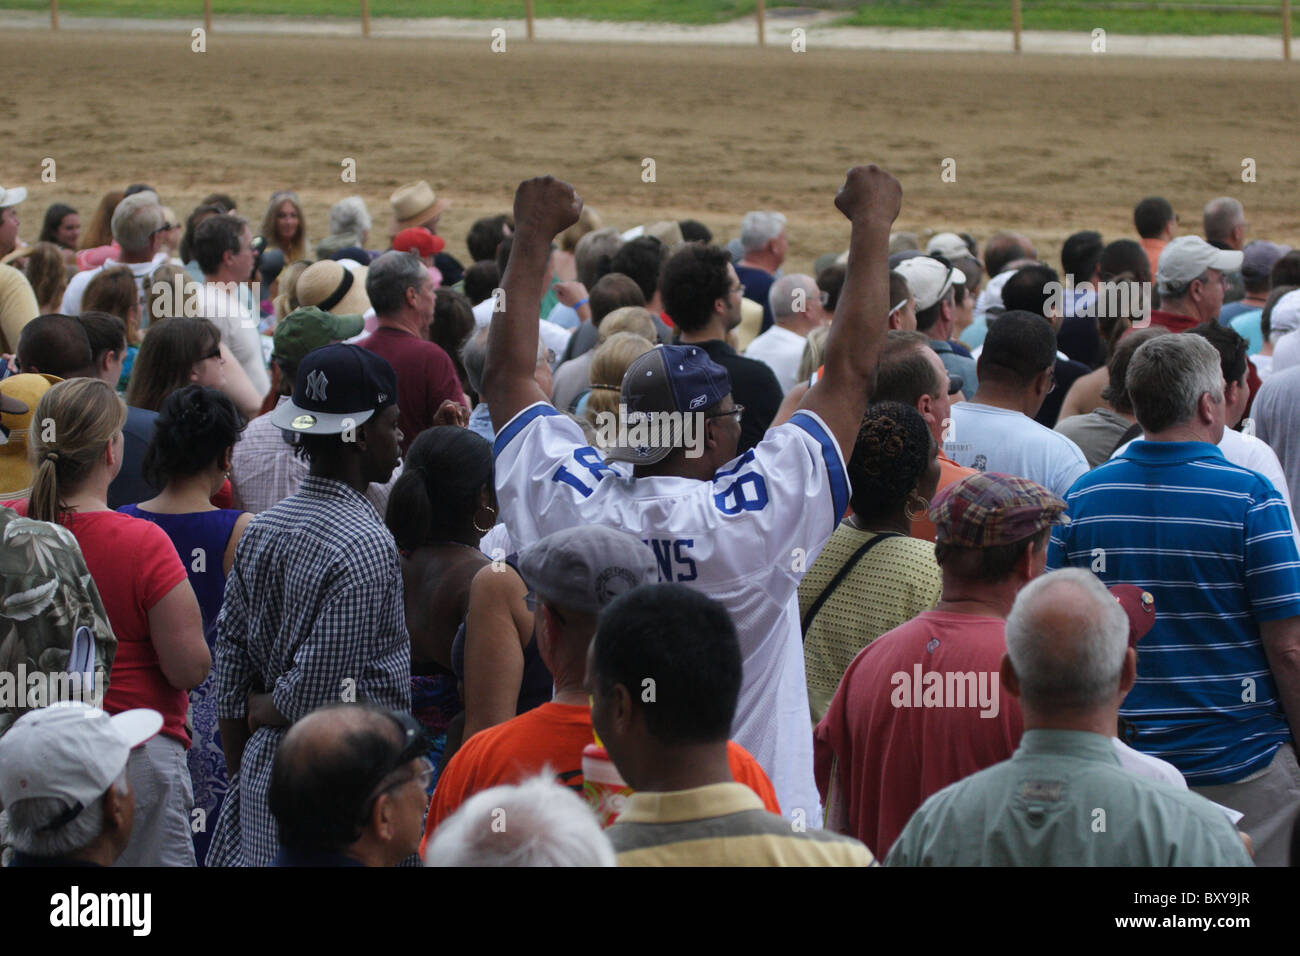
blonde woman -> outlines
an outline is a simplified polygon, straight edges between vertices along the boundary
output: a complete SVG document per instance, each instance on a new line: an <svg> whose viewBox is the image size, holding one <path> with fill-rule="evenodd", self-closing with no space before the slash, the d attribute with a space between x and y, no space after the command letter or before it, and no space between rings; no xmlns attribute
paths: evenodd
<svg viewBox="0 0 1300 956"><path fill-rule="evenodd" d="M829 325L824 325L814 329L806 336L804 350L801 357L796 377L796 382L806 383L823 364L825 345L830 329Z"/></svg>
<svg viewBox="0 0 1300 956"><path fill-rule="evenodd" d="M283 253L287 262L309 257L305 219L297 193L290 191L276 191L271 197L258 234L265 239L266 248L279 248Z"/></svg>
<svg viewBox="0 0 1300 956"><path fill-rule="evenodd" d="M595 352L593 348L561 364L554 372L552 399L554 406L563 411L572 411L591 386L590 368ZM612 311L600 322L598 330L597 347L614 334L620 332L633 332L652 342L657 341L658 334L652 314L642 306L626 306Z"/></svg>
<svg viewBox="0 0 1300 956"><path fill-rule="evenodd" d="M150 708L164 715L163 729L157 736L132 752L127 769L135 799L135 822L129 842L116 866L161 866L196 865L189 824L194 796L185 753L191 742L186 726L189 690L199 685L211 670L211 655L204 640L200 608L174 544L158 525L108 509L107 488L122 466L126 407L106 382L78 377L58 383L42 395L33 417L52 426L29 432L28 453L33 476L29 499L17 509L29 517L63 525L76 537L119 644L102 706L110 715L135 708Z"/></svg>
<svg viewBox="0 0 1300 956"><path fill-rule="evenodd" d="M300 304L297 295L296 287L299 277L312 264L305 260L299 260L291 263L285 267L277 278L275 293L273 297L274 314L276 325L291 312L298 308Z"/></svg>
<svg viewBox="0 0 1300 956"><path fill-rule="evenodd" d="M654 347L651 341L631 332L619 332L612 335L595 350L590 369L591 389L579 403L578 413L595 427L602 451L607 446L603 439L616 436L620 430L617 426L621 395L621 383L628 367L640 356ZM601 421L615 424L612 429L608 423L602 428Z"/></svg>

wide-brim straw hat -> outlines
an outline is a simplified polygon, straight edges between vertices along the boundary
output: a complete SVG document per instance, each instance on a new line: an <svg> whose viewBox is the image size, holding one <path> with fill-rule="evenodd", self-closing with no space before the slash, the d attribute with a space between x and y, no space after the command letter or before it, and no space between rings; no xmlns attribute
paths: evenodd
<svg viewBox="0 0 1300 956"><path fill-rule="evenodd" d="M336 315L360 315L366 313L371 307L365 288L368 269L364 266L349 267L345 263L335 260L324 260L314 263L302 272L295 287L300 306L313 306Z"/></svg>
<svg viewBox="0 0 1300 956"><path fill-rule="evenodd" d="M392 209L392 221L390 225L390 237L404 229L422 225L441 213L451 205L449 200L437 196L428 182L422 180L401 186L389 196Z"/></svg>

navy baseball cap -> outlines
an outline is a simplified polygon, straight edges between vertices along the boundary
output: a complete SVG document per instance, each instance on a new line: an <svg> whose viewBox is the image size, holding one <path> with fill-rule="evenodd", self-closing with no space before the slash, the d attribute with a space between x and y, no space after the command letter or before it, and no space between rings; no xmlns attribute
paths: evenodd
<svg viewBox="0 0 1300 956"><path fill-rule="evenodd" d="M636 433L636 427L647 415L652 419L664 416L663 422L673 422L672 426L657 424L647 430L652 440L645 443L612 446L605 451L605 458L649 465L660 462L676 448L683 446L683 435L678 427L682 415L701 412L722 400L731 390L730 378L726 369L713 361L703 349L692 345L659 345L638 357L628 368L622 380L621 401L627 411L625 423L631 440Z"/></svg>
<svg viewBox="0 0 1300 956"><path fill-rule="evenodd" d="M367 421L377 412L397 402L397 376L389 362L377 354L355 345L333 344L310 351L299 363L292 397L271 412L272 423L287 432L325 435L338 434Z"/></svg>

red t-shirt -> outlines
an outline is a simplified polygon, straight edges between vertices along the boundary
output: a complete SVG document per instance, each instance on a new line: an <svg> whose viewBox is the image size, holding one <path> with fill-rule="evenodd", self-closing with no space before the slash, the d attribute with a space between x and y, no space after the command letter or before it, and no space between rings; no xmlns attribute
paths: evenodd
<svg viewBox="0 0 1300 956"><path fill-rule="evenodd" d="M401 449L403 455L420 432L432 425L435 414L444 400L463 401L463 391L451 359L440 346L405 331L381 326L357 344L386 359L395 368L398 384L399 426L403 434Z"/></svg>
<svg viewBox="0 0 1300 956"><path fill-rule="evenodd" d="M139 707L155 709L165 717L162 732L189 746L190 739L184 727L189 698L185 691L172 687L162 673L149 631L148 612L179 583L187 580L185 568L170 538L157 524L113 511L68 515L64 522L79 543L87 567L99 591L118 644L103 709L111 714ZM23 499L15 508L26 516L28 501Z"/></svg>
<svg viewBox="0 0 1300 956"><path fill-rule="evenodd" d="M231 481L227 478L220 489L212 496L210 500L214 507L221 509L235 509L235 505Z"/></svg>
<svg viewBox="0 0 1300 956"><path fill-rule="evenodd" d="M427 843L437 826L476 793L498 785L516 783L548 766L559 782L580 792L583 784L582 752L586 745L595 742L589 707L548 702L504 723L481 731L466 741L441 772L426 819L426 826L419 853L423 856ZM762 767L743 747L733 741L728 743L729 762L734 779L752 788L770 812L781 813L774 791Z"/></svg>
<svg viewBox="0 0 1300 956"><path fill-rule="evenodd" d="M1005 650L1005 623L1000 619L930 610L874 640L850 664L823 720L815 729L815 773L819 790L828 804L828 826L833 823L837 804L845 811L838 827L866 844L882 860L914 812L935 792L979 770L1010 758L1022 735L1022 717L1017 700L1000 686L999 669ZM974 691L970 681L948 680L948 674L974 674Z"/></svg>

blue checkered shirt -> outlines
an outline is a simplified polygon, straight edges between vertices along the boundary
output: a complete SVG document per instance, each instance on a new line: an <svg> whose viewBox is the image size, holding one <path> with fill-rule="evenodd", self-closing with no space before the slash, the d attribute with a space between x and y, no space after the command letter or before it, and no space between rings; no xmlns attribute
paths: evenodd
<svg viewBox="0 0 1300 956"><path fill-rule="evenodd" d="M339 480L307 476L296 493L253 519L240 541L218 620L215 653L216 693L220 718L244 719L249 691L271 691L276 708L292 723L326 703L355 700L401 711L410 711L410 645L404 617L403 586L398 554L393 538L367 499ZM277 828L267 803L273 757L285 729L261 727L252 736L245 748L240 771L216 825L207 865L267 866L278 852Z"/></svg>

